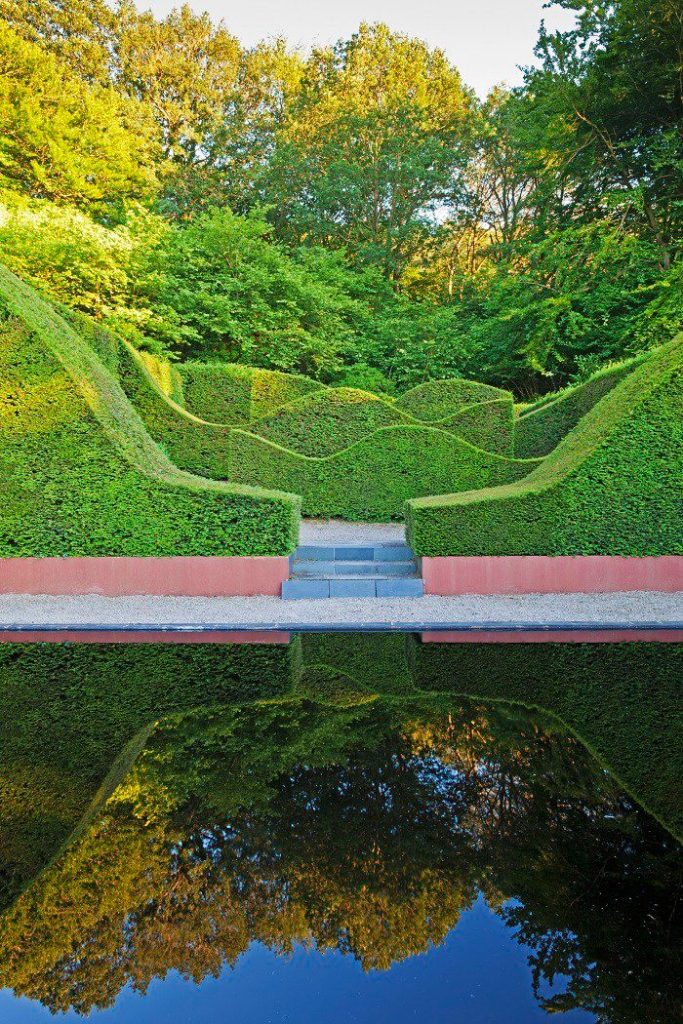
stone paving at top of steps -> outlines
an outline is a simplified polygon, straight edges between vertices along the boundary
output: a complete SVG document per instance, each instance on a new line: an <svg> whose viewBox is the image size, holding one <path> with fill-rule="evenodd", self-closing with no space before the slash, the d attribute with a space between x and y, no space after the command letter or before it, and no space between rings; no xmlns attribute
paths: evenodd
<svg viewBox="0 0 683 1024"><path fill-rule="evenodd" d="M405 525L401 523L365 523L330 520L302 519L300 524L299 545L336 546L366 546L405 545Z"/></svg>

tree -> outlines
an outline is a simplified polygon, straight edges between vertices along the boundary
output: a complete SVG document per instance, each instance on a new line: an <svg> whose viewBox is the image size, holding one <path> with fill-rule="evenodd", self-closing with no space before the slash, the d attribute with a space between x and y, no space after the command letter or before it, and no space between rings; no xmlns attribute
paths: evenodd
<svg viewBox="0 0 683 1024"><path fill-rule="evenodd" d="M155 190L156 129L147 108L133 100L123 98L110 87L88 84L72 72L67 65L35 44L25 41L0 20L0 183L29 196L87 207L99 214L127 199L152 197Z"/></svg>
<svg viewBox="0 0 683 1024"><path fill-rule="evenodd" d="M234 93L240 53L239 42L220 24L214 26L207 14L194 15L188 5L173 10L163 21L157 21L150 11L138 15L131 2L119 6L119 24L117 46L119 86L151 108L161 130L164 155L174 163L202 163L210 160L212 148Z"/></svg>
<svg viewBox="0 0 683 1024"><path fill-rule="evenodd" d="M383 25L362 25L357 35L330 50L316 51L308 62L299 95L291 105L276 145L269 194L274 205L273 220L279 235L293 241L317 242L344 247L360 260L377 264L397 282L408 260L416 252L437 215L440 204L452 193L459 169L464 163L472 97L441 51L431 51L422 43L394 33Z"/></svg>
<svg viewBox="0 0 683 1024"><path fill-rule="evenodd" d="M2 18L26 40L38 43L55 54L76 74L88 81L106 85L112 84L117 26L117 15L115 10L103 0L2 0Z"/></svg>

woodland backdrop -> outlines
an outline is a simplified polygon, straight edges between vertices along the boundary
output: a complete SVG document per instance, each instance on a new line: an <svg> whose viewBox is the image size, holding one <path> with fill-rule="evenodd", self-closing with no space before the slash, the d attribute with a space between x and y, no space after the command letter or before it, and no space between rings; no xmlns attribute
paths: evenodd
<svg viewBox="0 0 683 1024"><path fill-rule="evenodd" d="M113 7L99 0L2 0L0 26L0 259L51 298L88 313L143 348L181 358L223 360L305 373L325 382L364 387L392 396L427 379L461 375L512 388L521 399L585 377L601 365L668 340L683 325L681 112L683 69L683 12L677 0L558 0L577 15L573 30L551 34L540 26L535 66L525 70L523 86L478 99L443 53L381 25L361 25L354 37L306 54L278 40L245 50L225 26L182 6L160 21L125 0Z"/></svg>

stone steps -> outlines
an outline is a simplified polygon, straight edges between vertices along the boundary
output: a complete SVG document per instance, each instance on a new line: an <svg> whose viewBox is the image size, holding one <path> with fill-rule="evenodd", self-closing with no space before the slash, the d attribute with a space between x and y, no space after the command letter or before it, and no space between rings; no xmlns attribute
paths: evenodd
<svg viewBox="0 0 683 1024"><path fill-rule="evenodd" d="M422 597L424 592L424 586L411 550L407 545L386 544L371 546L323 546L301 545L290 558L290 578L282 584L282 599L385 597Z"/></svg>

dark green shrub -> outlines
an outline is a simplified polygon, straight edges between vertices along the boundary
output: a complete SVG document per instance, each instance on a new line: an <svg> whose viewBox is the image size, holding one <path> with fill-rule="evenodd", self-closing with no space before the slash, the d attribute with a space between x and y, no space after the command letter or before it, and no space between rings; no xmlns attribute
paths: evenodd
<svg viewBox="0 0 683 1024"><path fill-rule="evenodd" d="M525 478L507 486L458 494L447 494L414 500L408 504L408 531L411 544L419 555L592 554L629 555L683 554L683 532L681 528L683 481L683 335L652 353L592 408L548 457Z"/></svg>
<svg viewBox="0 0 683 1024"><path fill-rule="evenodd" d="M0 297L7 317L0 333L0 477L4 483L0 516L0 555L7 557L67 555L273 555L289 553L296 544L298 512L296 497L206 480L177 469L155 444L115 378L67 322L26 285L4 268L0 268Z"/></svg>

